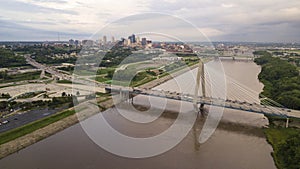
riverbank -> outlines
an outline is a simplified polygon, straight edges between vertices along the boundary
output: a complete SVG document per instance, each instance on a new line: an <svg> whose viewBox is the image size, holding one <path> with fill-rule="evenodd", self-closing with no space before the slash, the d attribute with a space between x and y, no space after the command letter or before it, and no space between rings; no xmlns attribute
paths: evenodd
<svg viewBox="0 0 300 169"><path fill-rule="evenodd" d="M0 137L1 137L0 154L0 159L5 157L22 149L56 133L76 123L77 121L76 115L74 115L75 111L70 109L54 115L34 122L18 128L12 130L1 134Z"/></svg>
<svg viewBox="0 0 300 169"><path fill-rule="evenodd" d="M72 108L42 119L26 125L12 130L1 134L0 147L0 159L5 157L20 150L29 146L54 134L74 125L80 121L78 120L83 120L95 114L94 113L90 114L75 112L74 108ZM158 79L151 81L140 86L140 87L145 88L152 88L173 78L193 69L194 69L199 65L197 64L189 66L191 67L186 67L182 69L178 69L170 75L167 75ZM110 97L106 99L99 102L99 107L102 111L111 107L114 105L113 101Z"/></svg>
<svg viewBox="0 0 300 169"><path fill-rule="evenodd" d="M290 119L290 126L289 128L285 128L285 118L280 118L268 117L268 118L270 122L269 128L265 128L264 130L268 143L272 145L273 149L273 153L271 153L271 154L276 165L278 169L286 169L284 168L293 169L298 169L300 165L300 130L299 128L300 124L300 119Z"/></svg>
<svg viewBox="0 0 300 169"><path fill-rule="evenodd" d="M299 74L296 67L285 60L281 60L280 58L274 58L271 54L267 52L261 51L262 56L255 59L256 64L261 65L262 69L258 77L260 81L264 84L264 88L261 96L265 95L270 98L286 107L294 109L300 109L300 102L299 97L300 89L298 84L300 84L300 79ZM289 128L285 128L286 118L267 116L269 123L269 128L265 128L264 131L268 143L272 145L273 149L272 157L278 169L282 169L286 168L293 169L298 169L300 165L300 119L290 118L289 123Z"/></svg>

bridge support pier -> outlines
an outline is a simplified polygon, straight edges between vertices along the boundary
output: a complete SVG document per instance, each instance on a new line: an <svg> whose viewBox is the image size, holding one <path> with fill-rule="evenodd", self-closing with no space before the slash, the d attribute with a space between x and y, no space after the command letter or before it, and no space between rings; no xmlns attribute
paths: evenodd
<svg viewBox="0 0 300 169"><path fill-rule="evenodd" d="M127 100L128 98L128 93L127 95L126 91L122 91L120 88L119 101L120 102L122 102Z"/></svg>
<svg viewBox="0 0 300 169"><path fill-rule="evenodd" d="M127 91L122 91L120 88L119 93L119 102L122 102L127 101L133 104L133 94L132 94Z"/></svg>
<svg viewBox="0 0 300 169"><path fill-rule="evenodd" d="M204 112L205 114L204 109L204 105L205 104L201 103L199 109L199 114L200 112L202 116L204 116Z"/></svg>
<svg viewBox="0 0 300 169"><path fill-rule="evenodd" d="M129 95L131 104L133 104L134 100L133 102L133 95L131 95L133 94Z"/></svg>
<svg viewBox="0 0 300 169"><path fill-rule="evenodd" d="M289 118L287 118L286 121L286 126L284 127L288 128L289 122Z"/></svg>

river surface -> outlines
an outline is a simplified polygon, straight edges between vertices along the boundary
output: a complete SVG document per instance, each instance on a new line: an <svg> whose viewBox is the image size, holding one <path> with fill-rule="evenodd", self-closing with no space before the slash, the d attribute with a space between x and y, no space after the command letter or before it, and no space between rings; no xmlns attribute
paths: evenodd
<svg viewBox="0 0 300 169"><path fill-rule="evenodd" d="M177 146L164 153L154 157L139 159L134 159L117 156L106 151L101 148L90 139L81 127L81 125L77 124L69 128L5 158L0 161L0 169L51 169L55 168L68 169L139 169L153 169L157 168L166 169L217 169L221 168L230 169L271 169L276 168L271 156L272 148L267 142L260 128L268 123L262 115L234 110L225 109L222 119L217 129L209 139L203 144L199 145L194 141L201 130L201 124L203 124L203 119L197 120L199 124L194 126L192 130L187 135ZM139 124L130 122L119 114L115 107L103 112L103 115L112 126L120 132L130 136L141 137L147 137L156 135L162 132L172 125L177 115L165 115L149 123L143 124ZM243 62L226 60L222 62L226 74L251 90L255 91L256 99L263 86L258 80L257 76L261 68L252 62ZM187 81L188 77L186 73L155 88L162 90L190 92L184 90L191 89L193 85ZM240 92L231 87L231 83L228 79L227 84L227 94L230 99L235 99L234 93ZM178 101L169 101L167 105L168 112L176 111L178 107ZM151 101L144 97L140 97L139 99L135 98L136 104L146 104ZM196 74L197 70L192 70L190 73ZM93 117L86 121L92 123ZM214 65L214 61L207 64Z"/></svg>

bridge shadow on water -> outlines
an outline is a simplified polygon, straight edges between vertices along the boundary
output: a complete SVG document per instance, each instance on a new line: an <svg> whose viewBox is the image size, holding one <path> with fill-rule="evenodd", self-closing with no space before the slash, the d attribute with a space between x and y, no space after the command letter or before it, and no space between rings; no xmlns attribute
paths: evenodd
<svg viewBox="0 0 300 169"><path fill-rule="evenodd" d="M222 119L218 125L216 131L221 130L229 132L251 136L257 136L255 137L265 138L265 136L261 127L251 125L237 122L230 122L226 120ZM189 134L193 134L194 145L195 151L199 151L201 145L198 141L201 131L206 120L207 116L209 110L207 106L202 113L193 111L191 112L181 112L184 113L196 113L197 117L195 122ZM171 122L165 128L161 129L154 134L158 134L162 132L174 123L174 122L178 117L179 112L170 110L164 110L157 108L153 108L152 106L152 111L162 112L156 121L158 121L158 119L166 119ZM150 109L150 105L132 104L128 102L123 102L118 107L122 109L125 109L132 110L132 108L128 108L132 106L138 111L134 111L134 113L138 113L141 114L145 113L145 116L151 116L151 115L155 116L158 114L152 114L146 111ZM148 127L152 125L156 125L155 122L151 122ZM145 124L135 124L138 125L142 126ZM125 117L120 117L123 118Z"/></svg>

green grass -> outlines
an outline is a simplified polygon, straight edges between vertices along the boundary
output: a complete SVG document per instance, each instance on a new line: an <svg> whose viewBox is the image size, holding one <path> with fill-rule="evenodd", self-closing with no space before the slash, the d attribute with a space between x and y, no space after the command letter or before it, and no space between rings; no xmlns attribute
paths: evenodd
<svg viewBox="0 0 300 169"><path fill-rule="evenodd" d="M94 79L99 82L106 82L110 80L111 80L111 79L101 76L96 76L96 78L92 78L90 79Z"/></svg>
<svg viewBox="0 0 300 169"><path fill-rule="evenodd" d="M93 70L89 71L91 70L75 70L75 72L72 72L80 76L89 76L96 75L96 71L91 71Z"/></svg>
<svg viewBox="0 0 300 169"><path fill-rule="evenodd" d="M110 71L114 71L115 69L116 68L107 67L109 68L105 68L99 69L97 71L97 75L102 75L106 74Z"/></svg>
<svg viewBox="0 0 300 169"><path fill-rule="evenodd" d="M8 142L15 139L30 133L46 126L60 120L65 118L76 113L76 111L74 110L65 110L65 111L58 113L55 114L48 117L46 117L37 121L30 123L20 127L0 134L0 145Z"/></svg>
<svg viewBox="0 0 300 169"><path fill-rule="evenodd" d="M68 80L64 80L66 79L62 80L58 80L57 83L63 83L68 84L72 84L72 81Z"/></svg>
<svg viewBox="0 0 300 169"><path fill-rule="evenodd" d="M273 145L274 151L277 149L279 144L282 143L291 136L296 134L299 133L299 130L294 128L276 128L270 127L272 128L268 128L264 129L264 131L267 137L269 142Z"/></svg>
<svg viewBox="0 0 300 169"><path fill-rule="evenodd" d="M96 92L96 95L102 97L107 97L111 96L111 93L106 93Z"/></svg>
<svg viewBox="0 0 300 169"><path fill-rule="evenodd" d="M140 86L154 80L158 78L147 76L149 77L145 77L143 80L134 82L134 80L130 85L130 86L135 87Z"/></svg>
<svg viewBox="0 0 300 169"><path fill-rule="evenodd" d="M23 73L12 75L8 75L5 79L1 79L0 82L0 83L4 83L15 82L27 80L35 80L40 78L41 71L37 71L35 72L31 72Z"/></svg>

